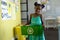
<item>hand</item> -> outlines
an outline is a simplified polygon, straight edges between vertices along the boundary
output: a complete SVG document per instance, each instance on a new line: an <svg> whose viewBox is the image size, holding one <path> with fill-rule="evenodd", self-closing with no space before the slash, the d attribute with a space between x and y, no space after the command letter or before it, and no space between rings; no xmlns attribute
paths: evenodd
<svg viewBox="0 0 60 40"><path fill-rule="evenodd" d="M46 30L45 26L43 25L42 25L44 30Z"/></svg>
<svg viewBox="0 0 60 40"><path fill-rule="evenodd" d="M47 30L47 28L44 28L44 30Z"/></svg>
<svg viewBox="0 0 60 40"><path fill-rule="evenodd" d="M24 25L30 25L28 23Z"/></svg>

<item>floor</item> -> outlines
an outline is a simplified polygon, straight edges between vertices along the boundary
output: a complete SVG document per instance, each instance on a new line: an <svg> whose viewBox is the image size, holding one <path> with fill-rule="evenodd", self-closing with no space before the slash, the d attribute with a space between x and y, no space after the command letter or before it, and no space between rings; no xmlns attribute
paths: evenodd
<svg viewBox="0 0 60 40"><path fill-rule="evenodd" d="M45 34L46 40L58 40L58 29L55 29L51 28L46 30L45 29Z"/></svg>
<svg viewBox="0 0 60 40"><path fill-rule="evenodd" d="M48 28L50 29L45 30L45 39L48 40L58 40L58 29ZM27 40L28 40L28 39L27 38Z"/></svg>
<svg viewBox="0 0 60 40"><path fill-rule="evenodd" d="M58 28L58 32L59 36L58 35L59 39L60 40L60 25Z"/></svg>
<svg viewBox="0 0 60 40"><path fill-rule="evenodd" d="M45 39L48 40L59 40L58 31L58 29L50 28L48 29L46 29L45 32ZM22 24L25 24L27 22L24 23L23 21ZM28 38L26 39L28 40Z"/></svg>

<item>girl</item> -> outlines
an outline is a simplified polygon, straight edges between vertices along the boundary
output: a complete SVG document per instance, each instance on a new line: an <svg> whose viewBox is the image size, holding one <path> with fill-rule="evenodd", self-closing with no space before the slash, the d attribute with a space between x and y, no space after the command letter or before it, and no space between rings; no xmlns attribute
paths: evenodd
<svg viewBox="0 0 60 40"><path fill-rule="evenodd" d="M42 4L40 4L36 2L34 4L35 8L34 6L35 9L35 13L34 13L30 15L30 22L27 24L34 25L42 25L43 27L42 15L40 12L45 6ZM45 40L44 33L44 31L42 36L34 36L30 35L29 37L29 40Z"/></svg>

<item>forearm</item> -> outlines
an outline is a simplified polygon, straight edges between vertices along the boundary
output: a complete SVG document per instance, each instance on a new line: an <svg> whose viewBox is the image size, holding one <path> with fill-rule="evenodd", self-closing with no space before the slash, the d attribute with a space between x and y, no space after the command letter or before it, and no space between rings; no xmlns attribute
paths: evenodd
<svg viewBox="0 0 60 40"><path fill-rule="evenodd" d="M27 21L26 25L29 25L30 23L30 21Z"/></svg>

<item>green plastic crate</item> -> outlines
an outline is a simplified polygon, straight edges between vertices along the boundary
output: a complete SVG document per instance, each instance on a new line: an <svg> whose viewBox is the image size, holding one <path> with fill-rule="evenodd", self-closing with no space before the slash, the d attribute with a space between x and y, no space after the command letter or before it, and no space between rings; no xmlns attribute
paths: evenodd
<svg viewBox="0 0 60 40"><path fill-rule="evenodd" d="M21 26L21 31L22 35L42 35L44 30L42 26L43 25L35 25L31 26Z"/></svg>

